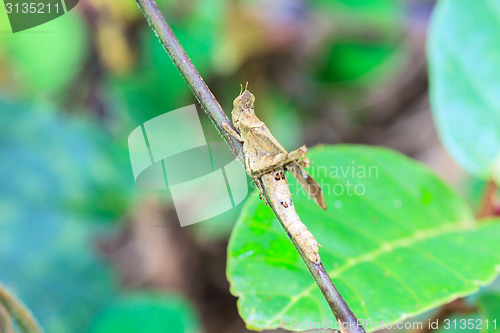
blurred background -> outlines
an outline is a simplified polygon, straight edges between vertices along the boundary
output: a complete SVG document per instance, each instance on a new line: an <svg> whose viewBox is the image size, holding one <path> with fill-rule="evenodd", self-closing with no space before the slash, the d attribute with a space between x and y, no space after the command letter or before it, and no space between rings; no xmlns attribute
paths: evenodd
<svg viewBox="0 0 500 333"><path fill-rule="evenodd" d="M48 332L140 332L186 332L231 333L246 332L225 276L227 239L243 205L207 221L181 229L168 191L145 191L135 185L126 142L131 130L160 114L194 103L195 99L132 0L81 0L76 8L53 21L13 35L2 7L0 18L0 280L22 299ZM429 108L425 49L426 33L434 2L430 0L162 0L157 2L190 57L228 115L242 83L249 82L249 88L256 96L256 112L287 150L303 145L350 143L387 146L426 163L468 198L475 207L483 184L467 178L452 161L440 144ZM206 141L223 141L206 116L200 111Z"/></svg>

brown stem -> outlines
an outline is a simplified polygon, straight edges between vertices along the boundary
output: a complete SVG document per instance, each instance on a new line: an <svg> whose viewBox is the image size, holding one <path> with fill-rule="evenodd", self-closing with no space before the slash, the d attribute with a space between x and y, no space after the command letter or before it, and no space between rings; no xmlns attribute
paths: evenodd
<svg viewBox="0 0 500 333"><path fill-rule="evenodd" d="M12 317L19 328L23 333L41 333L42 331L38 323L29 310L19 301L0 283L0 306L4 307L7 312Z"/></svg>
<svg viewBox="0 0 500 333"><path fill-rule="evenodd" d="M274 214L286 232L319 287L338 321L342 328L341 332L356 333L364 333L365 331L360 323L346 302L336 288L321 262L316 263L310 260L297 240L292 234L289 229L290 221L287 225L283 212L281 215L278 208L283 197L292 199L290 193L287 189L283 194L284 189L280 189L276 183L283 180L276 180L273 174L264 174L260 179L261 184L265 191L266 201L272 210ZM295 214L295 209L293 203L286 209L292 209ZM276 174L280 172L284 173L284 168L276 170ZM287 215L290 217L290 213Z"/></svg>
<svg viewBox="0 0 500 333"><path fill-rule="evenodd" d="M5 307L0 303L0 332L5 333L13 333L12 321L10 315Z"/></svg>
<svg viewBox="0 0 500 333"><path fill-rule="evenodd" d="M483 196L482 202L479 210L477 216L478 218L482 218L496 215L497 193L498 188L496 182L493 180L489 180L486 186Z"/></svg>
<svg viewBox="0 0 500 333"><path fill-rule="evenodd" d="M223 123L234 129L232 124L216 99L208 87L203 80L165 19L154 0L136 0L136 1L150 25L177 68L188 84L198 101L232 150L233 157L243 163L242 144L223 129Z"/></svg>
<svg viewBox="0 0 500 333"><path fill-rule="evenodd" d="M223 127L223 123L234 129L232 124L190 60L157 6L154 0L136 0L144 15L177 68L191 88L197 99L231 148L234 157L236 158L243 164L242 144L226 132ZM322 264L315 264L309 261L304 253L292 238L292 240L299 253L325 297L337 319L346 327L345 332L356 333L364 333L364 328L360 326L351 310L338 292ZM274 207L271 207L283 227L287 230L285 226L276 213ZM266 187L264 185L264 192L267 193Z"/></svg>

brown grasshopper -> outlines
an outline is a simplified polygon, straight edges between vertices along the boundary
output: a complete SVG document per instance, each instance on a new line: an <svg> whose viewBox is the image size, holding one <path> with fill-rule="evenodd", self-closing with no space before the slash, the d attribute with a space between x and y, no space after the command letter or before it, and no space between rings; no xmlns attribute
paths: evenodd
<svg viewBox="0 0 500 333"><path fill-rule="evenodd" d="M309 195L321 208L326 209L325 203L321 188L317 182L303 169L309 165L309 159L305 157L308 148L304 146L289 153L282 147L266 126L256 115L254 111L255 96L246 89L234 100L232 114L232 122L238 132L234 131L229 125L223 124L225 130L243 144L244 161L247 173L259 188L261 199L264 195L260 180L265 184L269 197L288 230L311 261L319 263L318 244L307 228L301 221L295 211L285 175L285 170L290 171Z"/></svg>

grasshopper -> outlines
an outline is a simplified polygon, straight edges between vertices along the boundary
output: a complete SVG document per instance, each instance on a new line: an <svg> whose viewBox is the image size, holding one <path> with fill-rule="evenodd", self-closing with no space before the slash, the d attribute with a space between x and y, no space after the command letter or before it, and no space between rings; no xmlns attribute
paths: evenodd
<svg viewBox="0 0 500 333"><path fill-rule="evenodd" d="M309 160L305 155L308 149L303 146L289 153L285 150L271 133L267 126L257 117L254 111L255 96L247 88L243 89L233 103L232 120L237 132L227 124L223 124L224 129L232 136L243 143L244 162L247 173L257 186L262 199L264 193L260 180L265 184L268 196L280 217L309 260L315 263L319 263L318 244L306 226L302 223L295 210L284 171L290 171L309 195L321 208L327 209L320 185L303 169L309 166Z"/></svg>

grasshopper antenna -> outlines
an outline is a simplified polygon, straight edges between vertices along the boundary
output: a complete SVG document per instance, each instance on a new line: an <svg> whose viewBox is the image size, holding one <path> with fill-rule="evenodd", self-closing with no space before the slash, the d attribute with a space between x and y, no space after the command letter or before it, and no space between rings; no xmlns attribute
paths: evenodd
<svg viewBox="0 0 500 333"><path fill-rule="evenodd" d="M241 96L243 91L243 87L241 83L240 85L241 89L240 90L240 94L239 95Z"/></svg>
<svg viewBox="0 0 500 333"><path fill-rule="evenodd" d="M248 80L246 83L245 90L247 90L248 86Z"/></svg>

